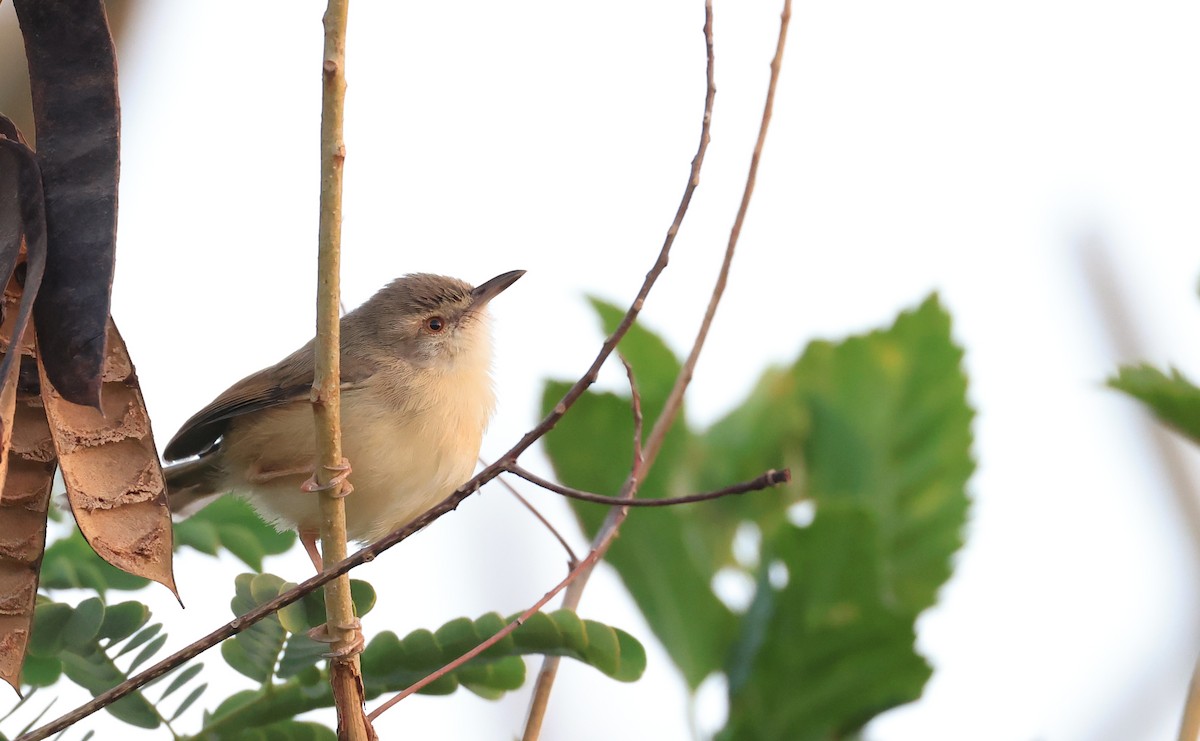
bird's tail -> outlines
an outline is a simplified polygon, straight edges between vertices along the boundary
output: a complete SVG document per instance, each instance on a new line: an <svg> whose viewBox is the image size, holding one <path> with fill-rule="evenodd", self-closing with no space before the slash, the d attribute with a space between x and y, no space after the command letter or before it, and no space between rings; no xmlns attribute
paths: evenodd
<svg viewBox="0 0 1200 741"><path fill-rule="evenodd" d="M185 518L195 513L224 493L219 487L222 472L209 455L197 459L171 465L163 469L167 485L169 506L172 514L179 518Z"/></svg>

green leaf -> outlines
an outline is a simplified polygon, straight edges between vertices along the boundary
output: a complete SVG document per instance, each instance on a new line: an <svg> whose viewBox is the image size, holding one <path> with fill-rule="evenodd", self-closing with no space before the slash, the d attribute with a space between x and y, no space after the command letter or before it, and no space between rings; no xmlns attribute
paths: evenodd
<svg viewBox="0 0 1200 741"><path fill-rule="evenodd" d="M606 558L615 567L649 623L693 688L723 663L724 648L732 638L736 618L709 588L715 571L711 557L692 534L696 506L634 510L623 524L620 535ZM629 400L609 393L586 393L543 441L558 478L566 485L599 493L616 493L626 477L632 457L632 425ZM656 464L640 488L639 496L650 498L689 493L671 479L681 474L684 451L690 436L686 429L678 426L668 434ZM608 510L596 504L572 502L572 508L590 537L597 532ZM543 395L543 408L548 411L564 394L568 384L549 382ZM643 390L643 405L661 405L662 399L650 399ZM640 369L636 358L631 358L636 373Z"/></svg>
<svg viewBox="0 0 1200 741"><path fill-rule="evenodd" d="M129 672L133 672L146 661L159 651L166 642L167 636L164 634L159 636L145 646L131 662L129 668Z"/></svg>
<svg viewBox="0 0 1200 741"><path fill-rule="evenodd" d="M324 594L324 590L317 590L306 595L300 600L291 604L279 611L279 618L284 627L292 633L303 633L327 622ZM366 615L375 606L376 594L372 586L366 581L350 579L351 598L355 608L355 614L360 617ZM287 584L281 592L296 585Z"/></svg>
<svg viewBox="0 0 1200 741"><path fill-rule="evenodd" d="M70 618L63 628L64 638L64 644L71 649L77 649L85 646L95 640L100 630L105 617L105 607L103 602L98 596L81 601L75 608Z"/></svg>
<svg viewBox="0 0 1200 741"><path fill-rule="evenodd" d="M207 554L215 554L220 547L224 547L256 571L262 571L262 557L283 553L292 547L296 540L295 533L290 531L280 532L263 522L246 502L235 496L222 496L189 518L175 524L175 546L187 545Z"/></svg>
<svg viewBox="0 0 1200 741"><path fill-rule="evenodd" d="M36 656L29 654L25 658L21 671L21 683L33 687L48 687L57 682L62 673L62 663L56 658L51 658Z"/></svg>
<svg viewBox="0 0 1200 741"><path fill-rule="evenodd" d="M172 722L179 718L206 690L208 686L206 682L194 688L186 697L169 719Z"/></svg>
<svg viewBox="0 0 1200 741"><path fill-rule="evenodd" d="M785 412L782 425L763 417L763 428L773 432L790 429L804 436L770 444L781 457L802 449L808 495L815 505L815 519L806 529L776 518L758 519L764 537L756 597L744 617L729 659L730 717L722 739L821 739L846 736L879 712L918 697L930 670L913 648L915 617L934 602L938 589L948 578L967 512L966 482L972 470L970 421L960 350L951 341L949 317L932 297L915 310L901 314L892 327L838 343L813 342L783 382L777 374L756 390L770 389L782 408L788 389L803 413ZM754 428L749 411L720 433ZM771 570L788 575L786 587L771 586ZM765 409L762 397L745 409Z"/></svg>
<svg viewBox="0 0 1200 741"><path fill-rule="evenodd" d="M735 617L709 588L718 566L700 532L701 506L634 510L624 524L606 559L615 567L655 633L693 688L723 663L725 649L734 636ZM593 492L617 494L631 467L633 427L630 396L588 391L543 441L557 476L566 485ZM633 369L640 395L647 431L661 412L681 364L661 339L636 324L618 347ZM639 487L639 497L650 498L695 493L686 459L695 442L682 413L667 437L653 469ZM597 532L608 511L605 507L589 503L572 502L572 508L590 537ZM570 384L549 381L543 391L542 408L546 413L564 396ZM607 332L611 332L624 312L612 306L592 300Z"/></svg>
<svg viewBox="0 0 1200 741"><path fill-rule="evenodd" d="M1118 376L1109 379L1108 383L1111 387L1120 390L1141 401L1163 422L1189 438L1195 443L1200 443L1200 390L1177 370L1172 367L1170 376L1146 364L1134 366L1125 366L1120 369Z"/></svg>
<svg viewBox="0 0 1200 741"><path fill-rule="evenodd" d="M60 655L64 673L74 682L89 691L94 697L124 681L127 677L104 652L94 640L87 649L79 652L64 650ZM140 692L135 692L104 708L114 717L141 728L157 728L161 721L153 707Z"/></svg>
<svg viewBox="0 0 1200 741"><path fill-rule="evenodd" d="M203 669L203 663L196 663L188 666L176 675L162 694L159 700L160 702L191 680Z"/></svg>
<svg viewBox="0 0 1200 741"><path fill-rule="evenodd" d="M633 681L641 675L646 662L643 647L628 633L562 611L549 614L537 613L528 622L480 656L422 689L423 694L449 694L462 687L491 700L522 686L525 679L524 655L547 653L576 658L596 667L622 681ZM455 619L436 632L415 630L402 640L388 630L374 637L360 656L367 698L374 698L385 692L398 692L454 659L506 625L507 620L491 612L475 620ZM198 738L243 738L235 733L250 733L306 711L333 705L326 671L307 667L284 682L230 696L208 716ZM221 652L243 650L233 640L223 643ZM299 635L291 635L288 643L299 640L325 648Z"/></svg>
<svg viewBox="0 0 1200 741"><path fill-rule="evenodd" d="M324 655L329 652L329 645L311 639L304 633L289 633L276 673L281 679L287 679L301 674L315 668L323 659Z"/></svg>
<svg viewBox="0 0 1200 741"><path fill-rule="evenodd" d="M335 732L328 728L316 723L291 720L285 720L265 726L244 731L228 737L232 741L336 741L337 737Z"/></svg>
<svg viewBox="0 0 1200 741"><path fill-rule="evenodd" d="M243 675L264 684L269 682L285 646L287 633L275 614L256 623L245 630L222 643L221 650L222 656L229 665ZM282 578L269 574L240 574L235 579L235 595L231 601L231 608L235 615L242 616L261 604L271 600L286 586Z"/></svg>
<svg viewBox="0 0 1200 741"><path fill-rule="evenodd" d="M127 601L106 607L104 618L99 630L98 638L110 640L110 645L121 641L132 635L148 621L150 614L148 607L142 603L134 601Z"/></svg>
<svg viewBox="0 0 1200 741"><path fill-rule="evenodd" d="M69 605L53 602L43 602L35 606L32 632L27 647L28 656L48 658L56 657L62 649L65 637L64 630L74 611Z"/></svg>
<svg viewBox="0 0 1200 741"><path fill-rule="evenodd" d="M156 623L145 628L139 632L125 644L117 655L118 658L142 645L156 636L162 628L162 623Z"/></svg>
<svg viewBox="0 0 1200 741"><path fill-rule="evenodd" d="M937 591L951 573L952 557L961 544L969 501L964 490L975 465L970 454L972 411L966 402L966 377L961 367L962 353L950 337L950 318L933 295L913 311L902 313L892 328L849 339L839 345L814 342L794 368L798 389L811 411L811 434L805 445L809 495L816 501L818 511L827 502L851 502L872 512L876 518L884 563L882 589L914 616L934 603Z"/></svg>
<svg viewBox="0 0 1200 741"><path fill-rule="evenodd" d="M561 610L551 613L535 613L513 632L459 670L427 688L428 693L450 693L462 682L481 695L490 696L488 689L509 690L519 686L525 675L509 659L531 654L552 654L582 661L621 681L635 681L645 669L644 648L629 633L589 620L581 620L574 612ZM378 686L404 688L459 657L496 633L517 616L504 619L494 612L473 620L461 618L450 621L433 633L426 630L413 631L402 640L387 631L375 637L362 655L362 664L369 691ZM498 672L484 671L491 663L499 663Z"/></svg>
<svg viewBox="0 0 1200 741"><path fill-rule="evenodd" d="M40 588L47 589L87 588L102 594L107 590L135 590L143 588L150 583L147 579L131 575L112 566L96 555L81 534L76 529L71 535L55 542L45 549L39 580Z"/></svg>
<svg viewBox="0 0 1200 741"><path fill-rule="evenodd" d="M877 525L874 514L846 502L820 509L813 523L805 529L784 525L773 541L770 556L760 572L757 593L747 614L728 669L730 701L728 725L718 738L742 741L805 741L844 737L879 712L916 699L932 671L912 649L915 638L912 615L885 602ZM773 587L768 576L772 562L785 565L788 576L786 587Z"/></svg>
<svg viewBox="0 0 1200 741"><path fill-rule="evenodd" d="M648 330L639 320L622 339L618 346L618 351L631 365L643 404L646 430L650 429L659 415L682 366L674 353L658 335ZM621 308L594 297L589 297L589 302L599 317L605 334L610 335L615 331L626 312L626 308Z"/></svg>

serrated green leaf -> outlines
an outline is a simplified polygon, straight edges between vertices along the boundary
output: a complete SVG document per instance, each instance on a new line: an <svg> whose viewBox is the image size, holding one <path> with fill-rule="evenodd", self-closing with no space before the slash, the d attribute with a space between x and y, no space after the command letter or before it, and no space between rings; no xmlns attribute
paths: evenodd
<svg viewBox="0 0 1200 741"><path fill-rule="evenodd" d="M105 607L103 601L96 596L82 601L76 606L70 618L63 627L64 643L68 648L77 649L91 643L98 635L105 616Z"/></svg>
<svg viewBox="0 0 1200 741"><path fill-rule="evenodd" d="M840 345L814 342L794 368L797 384L811 411L812 432L805 446L809 495L816 501L818 512L825 502L850 501L875 513L884 563L883 588L914 616L934 603L937 591L950 575L953 555L961 545L968 504L965 485L975 467L970 453L972 412L966 401L966 377L961 367L962 353L950 337L950 318L933 296L912 311L902 313L891 328L848 339Z"/></svg>
<svg viewBox="0 0 1200 741"><path fill-rule="evenodd" d="M780 529L770 545L768 560L785 563L790 578L782 589L773 588L767 575L771 563L762 564L757 594L747 614L728 669L730 701L728 725L718 738L741 741L805 741L842 737L881 711L916 699L932 671L912 649L915 638L912 615L884 603L875 515L851 504L836 503L820 510L812 524L803 530L789 525ZM821 574L815 581L804 576Z"/></svg>
<svg viewBox="0 0 1200 741"><path fill-rule="evenodd" d="M1149 408L1160 420L1196 443L1200 443L1200 390L1176 369L1172 368L1169 376L1157 369L1145 364L1121 367L1118 375L1108 381L1109 386L1122 391L1139 400Z"/></svg>
<svg viewBox="0 0 1200 741"><path fill-rule="evenodd" d="M813 342L783 381L777 374L768 382L781 410L789 388L802 412L773 423L763 403L745 408L762 415L762 429L775 433L793 430L800 439L778 441L758 438L747 445L767 448L784 457L802 449L808 494L815 504L815 519L804 529L777 519L762 519L763 551L756 596L744 618L727 669L730 697L729 725L720 738L756 741L841 737L857 729L875 714L918 697L930 670L914 649L914 623L948 577L967 511L966 482L972 470L970 420L960 349L951 340L949 318L933 296L916 309L900 315L892 327L837 343ZM728 442L732 429L754 430L753 414L739 410L741 417L720 432ZM782 590L771 586L767 572L782 565L789 577Z"/></svg>
<svg viewBox="0 0 1200 741"><path fill-rule="evenodd" d="M135 601L127 601L113 605L107 606L102 623L97 638L109 640L111 645L119 642L132 635L146 623L150 616L149 608L142 603Z"/></svg>

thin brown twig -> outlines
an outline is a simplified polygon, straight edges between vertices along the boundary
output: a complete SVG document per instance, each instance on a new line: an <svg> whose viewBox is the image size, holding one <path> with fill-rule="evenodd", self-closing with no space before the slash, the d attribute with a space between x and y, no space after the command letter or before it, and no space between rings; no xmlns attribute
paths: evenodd
<svg viewBox="0 0 1200 741"><path fill-rule="evenodd" d="M610 506L649 507L675 506L707 501L731 495L736 495L768 488L791 481L790 469L770 469L754 479L742 482L716 490L697 494L670 498L638 499L630 501L612 496L588 492L562 485L537 475L518 465L513 467L511 473L540 487L575 500Z"/></svg>
<svg viewBox="0 0 1200 741"><path fill-rule="evenodd" d="M713 121L713 103L716 97L715 60L713 53L713 0L704 0L704 93L704 114L700 129L700 145L692 162L691 176L673 223L667 231L667 243L673 242L696 187L700 184L700 166L708 149ZM559 656L546 656L542 661L532 696L529 700L529 709L521 741L536 741L541 734L541 726L546 717L546 711L550 705L550 692L554 685L554 677L558 676ZM593 541L593 546L602 542L607 535L614 535L629 512L629 507L617 507L609 513ZM582 572L581 582L574 582L563 599L563 608L575 609L590 572ZM632 499L637 489L637 478L632 474L623 489L623 499ZM637 457L639 463L644 465L644 453ZM637 316L626 313L625 318L631 321ZM641 303L635 301L633 308L641 309Z"/></svg>
<svg viewBox="0 0 1200 741"><path fill-rule="evenodd" d="M633 441L633 458L635 467L640 466L643 460L642 447L644 420L640 395L632 366L623 354L618 353L621 362L624 367L630 388L631 394L631 406L634 424Z"/></svg>
<svg viewBox="0 0 1200 741"><path fill-rule="evenodd" d="M684 394L692 379L697 362L724 291L735 250L753 192L760 160L770 122L791 13L791 0L784 0L776 49L770 68L770 78L759 130L742 197L729 238L723 262L704 317L688 356L643 449L640 465L635 465L621 493L631 499L636 492L638 483L652 466L681 407ZM558 664L557 657L545 657L535 688L523 741L537 741ZM601 556L630 510L628 506L621 506L611 510L597 535L598 540L603 539L606 544L599 548ZM576 610L590 575L590 569L580 573L572 582L564 597L563 608ZM709 81L712 86L712 67L711 0L706 0L706 38L709 48Z"/></svg>

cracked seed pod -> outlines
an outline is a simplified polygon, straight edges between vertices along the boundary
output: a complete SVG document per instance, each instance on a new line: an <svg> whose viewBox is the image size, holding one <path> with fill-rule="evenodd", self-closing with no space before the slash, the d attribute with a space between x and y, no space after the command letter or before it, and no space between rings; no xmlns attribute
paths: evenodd
<svg viewBox="0 0 1200 741"><path fill-rule="evenodd" d="M172 526L166 495L166 487L137 378L124 343L110 317L107 327L106 357L103 367L100 409L74 404L63 399L49 382L44 368L39 366L42 396L67 490L68 501L81 532L95 552L118 569L159 582L177 595L172 570Z"/></svg>

